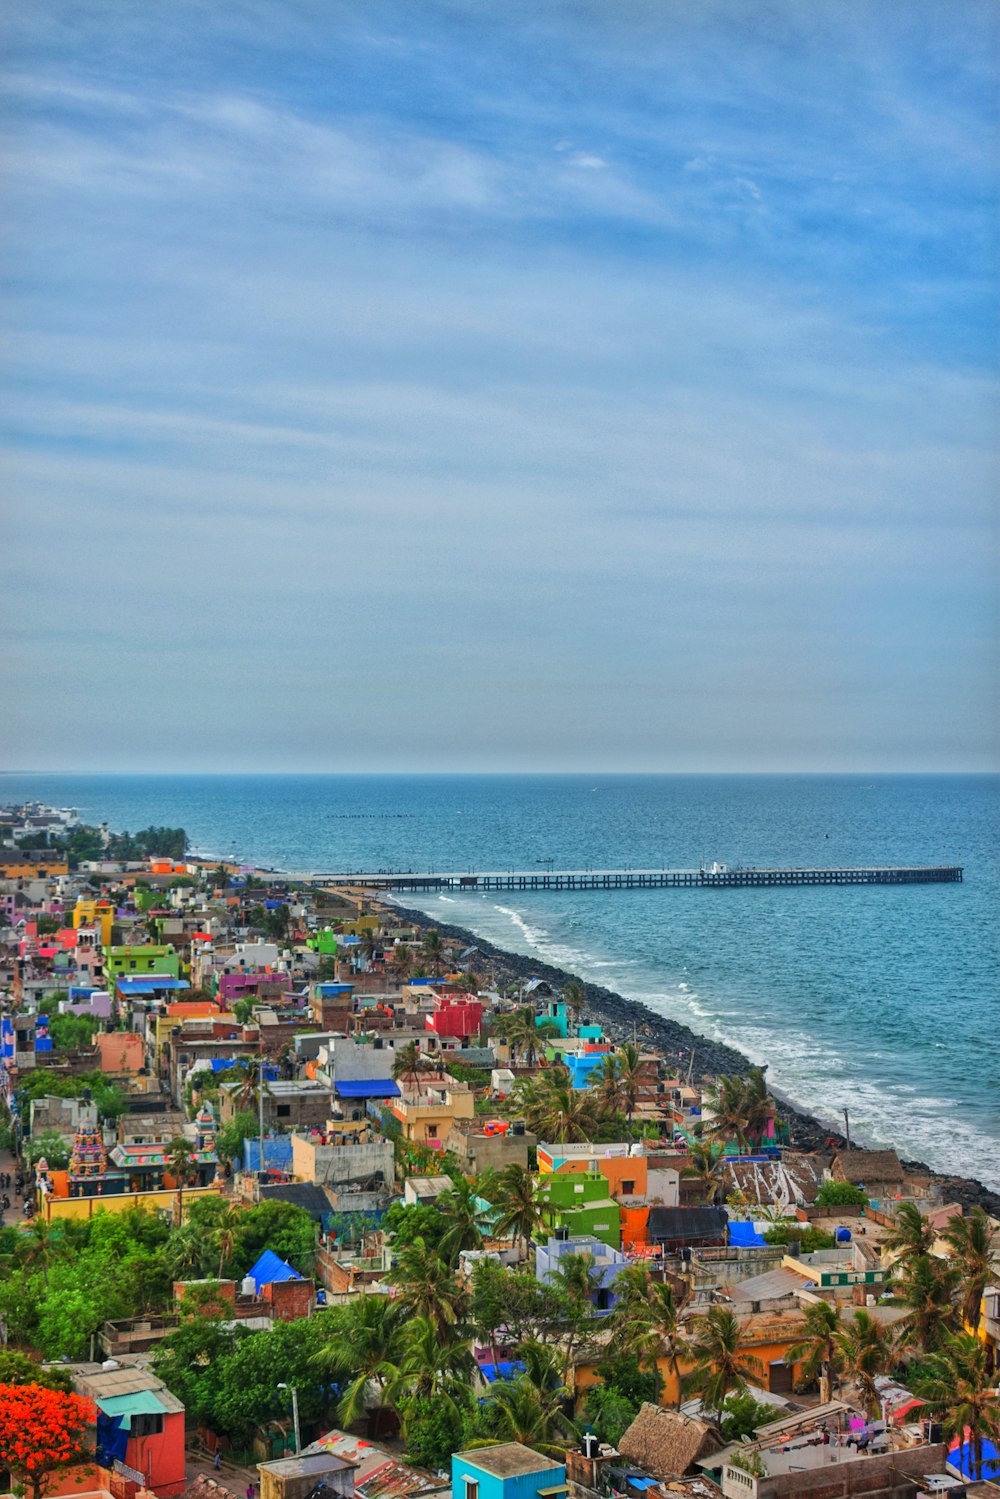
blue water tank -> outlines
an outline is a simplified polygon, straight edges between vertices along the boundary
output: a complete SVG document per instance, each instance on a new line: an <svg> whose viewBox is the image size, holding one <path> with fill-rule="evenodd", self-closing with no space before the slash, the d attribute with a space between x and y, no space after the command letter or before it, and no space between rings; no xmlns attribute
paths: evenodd
<svg viewBox="0 0 1000 1499"><path fill-rule="evenodd" d="M839 1226L835 1232L835 1241L839 1244L846 1244L851 1242L852 1236L851 1230L844 1226Z"/></svg>

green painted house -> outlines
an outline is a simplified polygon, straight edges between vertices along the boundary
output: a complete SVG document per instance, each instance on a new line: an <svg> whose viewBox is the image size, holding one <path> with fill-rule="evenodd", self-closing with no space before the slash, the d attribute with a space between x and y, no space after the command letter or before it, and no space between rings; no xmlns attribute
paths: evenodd
<svg viewBox="0 0 1000 1499"><path fill-rule="evenodd" d="M119 978L137 978L153 975L179 978L179 956L172 945L143 944L110 947L105 958L105 982L112 988Z"/></svg>
<svg viewBox="0 0 1000 1499"><path fill-rule="evenodd" d="M544 1177L540 1185L540 1195L544 1204L544 1218L546 1226L552 1233L565 1229L569 1236L592 1236L617 1249L621 1244L621 1217L619 1205L610 1197L607 1178L601 1173L572 1174L559 1173Z"/></svg>

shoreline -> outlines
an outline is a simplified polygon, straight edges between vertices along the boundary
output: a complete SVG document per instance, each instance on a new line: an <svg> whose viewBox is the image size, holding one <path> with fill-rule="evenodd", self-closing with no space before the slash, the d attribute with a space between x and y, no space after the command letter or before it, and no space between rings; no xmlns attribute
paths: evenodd
<svg viewBox="0 0 1000 1499"><path fill-rule="evenodd" d="M501 948L467 928L433 919L427 912L382 898L382 904L422 930L433 927L444 936L478 949L495 968L508 972L514 981L540 977L560 990L573 980L582 986L584 1007L600 1020L608 1038L619 1043L635 1039L678 1063L678 1070L686 1072L694 1055L692 1075L695 1080L726 1074L747 1074L755 1064L734 1046L700 1035L684 1023L656 1013L640 1000L634 1000L550 963ZM832 1151L848 1144L843 1132L797 1106L780 1089L768 1086L778 1105L778 1116L788 1124L793 1148L808 1151ZM966 1210L979 1205L994 1217L1000 1218L1000 1195L974 1178L938 1172L924 1162L899 1157L907 1170L929 1177L942 1187L943 1202L959 1201ZM872 1149L852 1140L851 1149Z"/></svg>

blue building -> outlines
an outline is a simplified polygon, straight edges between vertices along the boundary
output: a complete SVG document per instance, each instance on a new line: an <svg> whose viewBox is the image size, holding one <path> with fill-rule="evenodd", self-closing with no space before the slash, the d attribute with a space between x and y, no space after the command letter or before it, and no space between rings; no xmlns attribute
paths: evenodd
<svg viewBox="0 0 1000 1499"><path fill-rule="evenodd" d="M567 1491L565 1464L543 1456L520 1443L512 1442L455 1454L452 1459L452 1499L560 1499Z"/></svg>
<svg viewBox="0 0 1000 1499"><path fill-rule="evenodd" d="M546 1245L538 1244L536 1250L536 1278L541 1283L547 1283L567 1255L589 1255L593 1261L590 1273L594 1289L590 1299L597 1314L611 1311L618 1300L614 1288L618 1276L628 1263L625 1253L588 1234L569 1237L550 1237Z"/></svg>

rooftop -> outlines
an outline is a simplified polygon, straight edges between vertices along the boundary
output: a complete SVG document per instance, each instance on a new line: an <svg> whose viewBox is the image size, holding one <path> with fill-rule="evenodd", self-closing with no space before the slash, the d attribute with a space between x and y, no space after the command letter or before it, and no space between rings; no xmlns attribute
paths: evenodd
<svg viewBox="0 0 1000 1499"><path fill-rule="evenodd" d="M512 1442L455 1454L461 1462L500 1478L520 1476L550 1470L562 1469L564 1465L544 1456L517 1442Z"/></svg>

